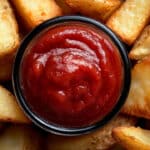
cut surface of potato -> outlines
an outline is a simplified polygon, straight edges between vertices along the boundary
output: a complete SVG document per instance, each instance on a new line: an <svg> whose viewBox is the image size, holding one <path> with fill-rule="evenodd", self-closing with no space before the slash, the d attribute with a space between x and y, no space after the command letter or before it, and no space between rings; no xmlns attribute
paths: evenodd
<svg viewBox="0 0 150 150"><path fill-rule="evenodd" d="M137 64L136 64L132 70L132 75L131 88L129 94L129 95L123 108L122 111L123 112L127 114L145 118L150 119L150 56L142 60Z"/></svg>
<svg viewBox="0 0 150 150"><path fill-rule="evenodd" d="M59 16L62 14L61 9L56 3L54 0L22 0L12 0L12 2L14 5L18 13L24 22L28 29L32 29L33 28L44 21L50 19L54 17Z"/></svg>
<svg viewBox="0 0 150 150"><path fill-rule="evenodd" d="M122 115L120 115L118 116L104 127L92 133L85 135L73 137L68 137L52 135L51 134L49 135L47 140L48 146L48 150L102 150L107 149L113 146L116 142L112 137L111 132L112 134L112 129L115 127L126 125L127 126L134 125L136 121L136 119L134 118Z"/></svg>
<svg viewBox="0 0 150 150"><path fill-rule="evenodd" d="M0 149L3 150L41 150L42 145L42 136L40 132L41 131L36 130L32 127L26 126L18 126L12 125L14 126L9 127L6 129L1 133L0 134Z"/></svg>
<svg viewBox="0 0 150 150"><path fill-rule="evenodd" d="M8 1L9 0L1 0L0 3L0 81L2 81L10 79L11 77L12 66L13 62L14 54L19 44L19 40L18 27L13 11Z"/></svg>
<svg viewBox="0 0 150 150"><path fill-rule="evenodd" d="M15 50L19 43L18 26L15 18L11 7L8 1L9 0L1 0L0 5L0 59L3 55L8 54L13 51Z"/></svg>
<svg viewBox="0 0 150 150"><path fill-rule="evenodd" d="M16 101L16 98L6 89L1 86L0 87L0 121L2 122L6 122L21 123L29 123L30 121L26 118L24 114L21 110Z"/></svg>
<svg viewBox="0 0 150 150"><path fill-rule="evenodd" d="M128 150L150 150L150 132L149 130L145 130L140 128L132 127L118 127L114 129L113 128L113 133L112 133L115 139L124 147Z"/></svg>
<svg viewBox="0 0 150 150"><path fill-rule="evenodd" d="M147 23L148 23L150 15L150 10L149 8L150 4L150 0L126 0L121 6L108 20L106 24L107 24L107 26L111 28L123 41L129 45L133 44L133 43L137 38Z"/></svg>
<svg viewBox="0 0 150 150"><path fill-rule="evenodd" d="M122 0L106 0L108 1L104 0L64 0L68 6L74 10L76 12L78 12L84 15L86 15L90 17L92 17L103 21L107 21L106 20L122 3Z"/></svg>
<svg viewBox="0 0 150 150"><path fill-rule="evenodd" d="M138 39L135 43L129 54L129 57L132 59L139 60L149 55L150 55L150 25L146 27Z"/></svg>

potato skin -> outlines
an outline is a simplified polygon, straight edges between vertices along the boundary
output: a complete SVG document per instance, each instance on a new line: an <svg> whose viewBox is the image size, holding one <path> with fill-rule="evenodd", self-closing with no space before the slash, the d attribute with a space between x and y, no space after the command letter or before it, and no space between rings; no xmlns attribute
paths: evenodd
<svg viewBox="0 0 150 150"><path fill-rule="evenodd" d="M108 19L113 12L122 4L122 0L64 0L69 7L72 8L73 11L77 12L90 17L100 20L104 22Z"/></svg>
<svg viewBox="0 0 150 150"><path fill-rule="evenodd" d="M62 9L63 15L70 15L75 13L65 2L64 0L55 0L56 2L60 7Z"/></svg>
<svg viewBox="0 0 150 150"><path fill-rule="evenodd" d="M108 27L112 29L126 44L131 45L132 45L140 34L144 27L148 24L150 16L150 11L149 7L150 5L150 1L148 0L126 0L117 11L113 13L113 14L108 20L106 23Z"/></svg>
<svg viewBox="0 0 150 150"><path fill-rule="evenodd" d="M36 26L43 22L44 21L48 19L62 15L62 11L60 7L58 6L54 0L35 0L12 0L12 2L14 6L15 7L18 14L22 19L27 29L31 30L32 29Z"/></svg>
<svg viewBox="0 0 150 150"><path fill-rule="evenodd" d="M15 53L18 46L20 42L18 30L18 25L11 6L7 0L1 0L0 5L0 81L2 81L9 80L11 77L12 67L14 56Z"/></svg>

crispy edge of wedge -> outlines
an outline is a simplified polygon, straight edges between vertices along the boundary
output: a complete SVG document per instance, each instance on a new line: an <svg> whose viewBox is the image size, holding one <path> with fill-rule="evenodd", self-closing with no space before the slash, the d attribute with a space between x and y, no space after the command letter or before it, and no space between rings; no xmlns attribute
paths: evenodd
<svg viewBox="0 0 150 150"><path fill-rule="evenodd" d="M147 57L146 57L140 61L133 67L132 72L132 77L131 86L128 97L121 111L126 114L131 115L138 117L142 117L146 119L150 119L150 90L149 86L150 72L150 56L149 56Z"/></svg>
<svg viewBox="0 0 150 150"><path fill-rule="evenodd" d="M11 92L4 88L5 87L0 86L0 121L3 122L21 123L26 123L26 124L30 123L30 122L27 117L26 117L16 101L16 99Z"/></svg>
<svg viewBox="0 0 150 150"><path fill-rule="evenodd" d="M137 38L140 34L143 29L149 21L150 15L150 8L149 10L150 1L148 0L141 1L137 0L127 0L122 4L120 8L116 10L108 20L107 19L106 25L118 35L126 44L131 45L132 45Z"/></svg>
<svg viewBox="0 0 150 150"><path fill-rule="evenodd" d="M149 55L150 55L150 25L149 25L147 26L146 26L140 36L136 41L134 45L129 54L129 57L132 59L136 60L140 60Z"/></svg>
<svg viewBox="0 0 150 150"><path fill-rule="evenodd" d="M119 8L123 1L121 0L106 0L108 1L104 0L97 1L91 0L64 0L69 7L75 12L77 12L87 16L92 17L96 19L100 20L104 22L108 19L117 8Z"/></svg>
<svg viewBox="0 0 150 150"><path fill-rule="evenodd" d="M33 28L46 20L62 15L62 10L57 4L55 1L56 0L25 0L27 1L21 0L11 0L12 3L16 9L18 16L20 16L20 17L24 23L26 28L29 30L33 29Z"/></svg>
<svg viewBox="0 0 150 150"><path fill-rule="evenodd" d="M134 127L116 127L118 128L114 128L112 133L113 137L117 140L117 142L123 146L125 148L129 150L138 150L136 149L145 150L150 150L150 132L149 130L145 130L141 128L137 127L138 128Z"/></svg>

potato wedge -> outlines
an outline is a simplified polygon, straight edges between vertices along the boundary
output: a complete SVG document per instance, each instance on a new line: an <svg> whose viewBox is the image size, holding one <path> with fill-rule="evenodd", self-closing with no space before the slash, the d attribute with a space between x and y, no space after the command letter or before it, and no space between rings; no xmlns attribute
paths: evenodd
<svg viewBox="0 0 150 150"><path fill-rule="evenodd" d="M108 1L104 0L64 0L68 6L74 10L76 12L78 12L84 15L88 15L87 16L95 18L102 21L106 21L115 10L122 4L122 0L106 0Z"/></svg>
<svg viewBox="0 0 150 150"><path fill-rule="evenodd" d="M54 0L35 0L37 1L33 0L12 0L12 4L13 3L15 8L18 13L18 14L22 19L26 25L27 28L30 29L34 28L36 26L44 21L48 19L50 19L54 17L59 16L62 14L61 9L56 3Z"/></svg>
<svg viewBox="0 0 150 150"><path fill-rule="evenodd" d="M0 87L0 121L2 122L6 122L21 123L30 123L30 121L26 118L24 114L21 110L16 101L15 97L6 89L1 86Z"/></svg>
<svg viewBox="0 0 150 150"><path fill-rule="evenodd" d="M147 57L134 66L134 67L132 70L132 77L131 88L129 94L129 95L125 104L122 110L122 112L126 113L127 114L145 118L150 119L150 56L148 57Z"/></svg>
<svg viewBox="0 0 150 150"><path fill-rule="evenodd" d="M19 40L18 27L16 20L14 16L14 14L10 5L8 1L6 0L1 0L0 5L0 81L9 80L11 77L12 66L13 62L14 54L19 44Z"/></svg>
<svg viewBox="0 0 150 150"><path fill-rule="evenodd" d="M150 150L150 132L149 130L145 130L141 128L131 127L118 127L112 130L114 131L112 132L113 136L122 146L128 150Z"/></svg>
<svg viewBox="0 0 150 150"><path fill-rule="evenodd" d="M135 60L139 60L149 55L150 55L150 25L148 26L144 29L142 33L135 43L129 54L129 56L130 58Z"/></svg>
<svg viewBox="0 0 150 150"><path fill-rule="evenodd" d="M55 0L60 7L61 7L63 14L68 15L70 15L74 13L74 11L66 4L64 0Z"/></svg>
<svg viewBox="0 0 150 150"><path fill-rule="evenodd" d="M150 15L150 11L149 7L150 5L150 1L148 0L126 0L122 5L108 20L106 24L107 24L107 26L111 28L123 41L129 45L133 44L133 43L137 38L147 23L148 23Z"/></svg>
<svg viewBox="0 0 150 150"><path fill-rule="evenodd" d="M107 149L114 145L116 143L114 139L112 138L111 133L113 128L116 127L125 125L127 126L134 125L136 121L136 119L134 118L122 115L119 115L107 125L101 129L87 135L85 135L74 137L68 137L52 135L50 134L47 139L48 146L48 150L102 150Z"/></svg>
<svg viewBox="0 0 150 150"><path fill-rule="evenodd" d="M3 131L0 135L0 149L3 150L41 150L41 147L44 147L40 144L42 144L42 136L40 132L32 127L26 126L18 126L12 125L14 126L9 127Z"/></svg>

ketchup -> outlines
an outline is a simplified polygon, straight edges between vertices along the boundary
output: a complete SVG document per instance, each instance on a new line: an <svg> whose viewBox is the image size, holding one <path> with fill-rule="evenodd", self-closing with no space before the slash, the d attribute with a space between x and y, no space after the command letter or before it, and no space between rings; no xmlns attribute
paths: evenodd
<svg viewBox="0 0 150 150"><path fill-rule="evenodd" d="M95 28L95 27L79 23L68 23L54 26L43 32L34 40L27 49L26 53L23 58L21 66L21 80L22 90L27 103L31 109L43 119L50 123L65 127L81 127L88 126L95 123L104 118L112 109L118 101L122 91L124 73L121 56L117 48L107 35Z"/></svg>

